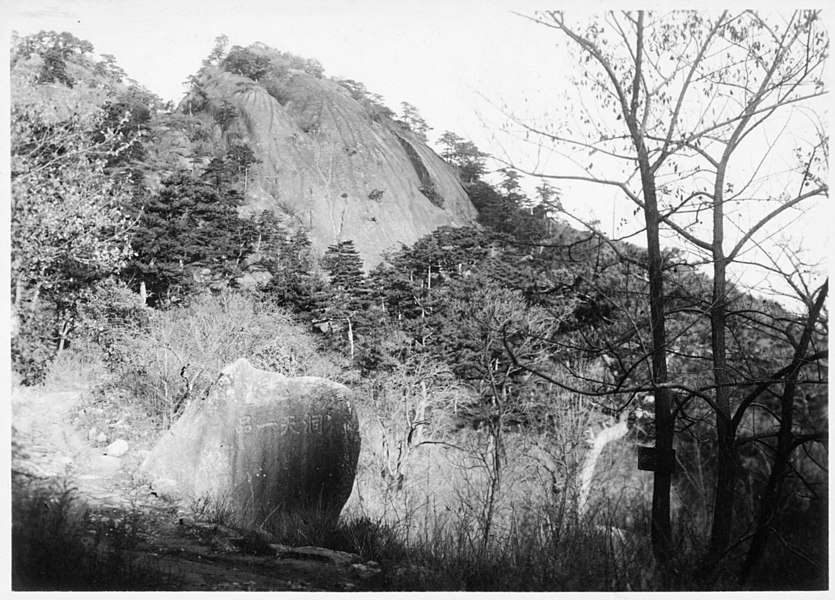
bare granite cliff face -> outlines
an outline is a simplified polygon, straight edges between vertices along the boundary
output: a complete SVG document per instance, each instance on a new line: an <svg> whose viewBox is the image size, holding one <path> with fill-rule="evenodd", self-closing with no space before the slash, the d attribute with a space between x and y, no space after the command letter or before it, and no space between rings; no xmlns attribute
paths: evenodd
<svg viewBox="0 0 835 600"><path fill-rule="evenodd" d="M212 69L205 71L201 81L200 109L214 115L232 108L237 117L223 129L221 137L234 136L251 147L260 162L248 174L245 213L269 209L308 228L315 248L321 250L338 241L352 240L368 267L378 263L385 252L413 242L441 226L468 226L475 221L476 212L452 169L411 131L385 116L374 116L339 83L301 72L290 73L283 81L267 86L228 72ZM186 97L180 109L193 105L194 97Z"/></svg>

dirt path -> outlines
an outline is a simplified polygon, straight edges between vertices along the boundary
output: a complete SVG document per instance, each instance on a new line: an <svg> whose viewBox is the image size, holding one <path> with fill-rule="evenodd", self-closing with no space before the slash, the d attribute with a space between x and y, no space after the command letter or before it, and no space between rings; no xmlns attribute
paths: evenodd
<svg viewBox="0 0 835 600"><path fill-rule="evenodd" d="M130 471L139 461L130 451L122 457L108 456L72 424L81 391L45 391L21 388L13 391L12 469L14 477L43 482L65 482L75 489L78 500L89 509L88 517L92 520L116 520L139 516L143 533L134 554L138 560L154 564L172 576L172 589L194 591L200 590L291 591L375 591L385 589L386 579L377 563L362 563L358 556L315 548L288 548L274 543L265 552L262 546L257 554L247 553L242 533L216 524L196 522L180 508L156 497L147 486L135 482Z"/></svg>
<svg viewBox="0 0 835 600"><path fill-rule="evenodd" d="M126 508L135 500L136 490L130 490L128 474L122 468L122 459L104 455L100 449L96 449L72 424L72 416L81 391L37 392L30 390L21 390L13 395L13 471L43 479L66 478L90 507Z"/></svg>

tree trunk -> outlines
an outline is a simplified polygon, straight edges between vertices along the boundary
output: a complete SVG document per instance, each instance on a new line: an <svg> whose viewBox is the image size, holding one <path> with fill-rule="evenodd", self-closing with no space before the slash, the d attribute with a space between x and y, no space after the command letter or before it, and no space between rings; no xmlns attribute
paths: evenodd
<svg viewBox="0 0 835 600"><path fill-rule="evenodd" d="M24 286L22 281L19 277L16 279L15 290L15 295L14 302L11 308L11 336L13 339L18 336L20 330L21 320L22 300L24 293Z"/></svg>
<svg viewBox="0 0 835 600"><path fill-rule="evenodd" d="M22 300L24 293L24 286L23 282L20 277L17 277L15 285L15 293L14 306L19 313L21 306Z"/></svg>
<svg viewBox="0 0 835 600"><path fill-rule="evenodd" d="M354 358L354 338L351 318L347 317L346 319L348 327L348 339L349 343L350 355L351 360L355 359Z"/></svg>
<svg viewBox="0 0 835 600"><path fill-rule="evenodd" d="M668 381L665 320L665 299L663 281L663 260L660 249L658 200L654 177L650 164L647 150L637 124L633 121L630 125L638 154L644 200L644 211L647 239L652 345L651 357L655 420L655 444L657 456L657 464L654 472L652 510L652 544L654 556L664 573L672 558L673 550L670 509L670 494L672 477L674 428L671 406L670 392L665 385Z"/></svg>
<svg viewBox="0 0 835 600"><path fill-rule="evenodd" d="M652 514L652 543L654 556L663 569L672 559L673 550L670 509L670 493L672 477L674 425L672 415L670 393L664 384L668 382L666 354L666 339L662 260L659 236L659 221L656 192L653 181L644 186L645 211L647 232L649 267L650 303L652 334L652 374L655 402L655 442L657 457L657 466L654 472ZM653 180L651 174L646 179Z"/></svg>
<svg viewBox="0 0 835 600"><path fill-rule="evenodd" d="M59 332L59 340L57 348L57 353L61 353L65 349L66 345L67 336L71 328L71 321L68 319L63 321L60 327Z"/></svg>
<svg viewBox="0 0 835 600"><path fill-rule="evenodd" d="M429 396L425 381L421 380L420 384L421 390L421 399L415 412L413 433L412 436L412 445L417 446L421 444L423 440L424 431L426 420L426 409L429 404Z"/></svg>
<svg viewBox="0 0 835 600"><path fill-rule="evenodd" d="M735 429L732 422L730 399L730 379L727 371L725 330L726 326L725 287L725 271L723 263L720 268L714 268L714 301L711 310L711 320L714 381L717 387L715 395L716 411L717 475L714 500L714 511L711 537L708 550L709 558L717 559L729 544L733 522L733 511L735 495L737 456L735 440Z"/></svg>
<svg viewBox="0 0 835 600"><path fill-rule="evenodd" d="M39 300L40 290L40 283L35 285L34 290L30 304L29 311L33 315L36 311Z"/></svg>
<svg viewBox="0 0 835 600"><path fill-rule="evenodd" d="M710 562L720 557L729 544L734 520L733 515L735 496L737 457L735 439L735 427L732 421L730 398L731 380L726 361L727 291L726 273L727 261L724 252L724 186L727 160L723 160L718 167L714 188L712 260L713 264L713 289L710 313L713 375L716 388L715 396L717 459L717 469L711 535L706 559Z"/></svg>
<svg viewBox="0 0 835 600"><path fill-rule="evenodd" d="M668 382L665 319L665 297L663 281L663 259L660 248L658 199L655 176L646 144L644 125L638 118L642 80L643 56L644 12L639 10L636 31L635 50L635 72L632 79L631 100L627 106L627 97L622 97L622 109L637 156L644 202L643 209L646 227L650 300L651 336L651 379L655 401L655 441L657 464L654 472L651 529L653 553L660 568L662 579L666 579L673 553L670 508L670 495L673 459L674 422L672 415L670 393L666 386Z"/></svg>
<svg viewBox="0 0 835 600"><path fill-rule="evenodd" d="M503 444L502 435L502 417L500 412L497 419L491 419L489 423L490 445L489 451L490 457L490 463L488 467L489 487L483 517L483 525L482 542L480 551L482 560L486 559L493 522L496 504L501 484Z"/></svg>

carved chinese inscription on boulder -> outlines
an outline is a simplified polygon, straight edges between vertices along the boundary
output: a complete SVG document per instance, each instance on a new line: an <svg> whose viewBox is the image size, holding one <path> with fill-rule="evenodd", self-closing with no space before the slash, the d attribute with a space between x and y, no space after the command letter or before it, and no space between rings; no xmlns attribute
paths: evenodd
<svg viewBox="0 0 835 600"><path fill-rule="evenodd" d="M254 423L252 419L252 415L244 415L239 417L237 431L241 433L251 433L254 429L258 430L270 428L275 432L283 434L289 433L296 434L312 434L325 435L331 428L330 423L332 419L331 414L306 414L302 417L301 422L298 422L295 415L287 415L283 416L278 420L273 420L260 423Z"/></svg>
<svg viewBox="0 0 835 600"><path fill-rule="evenodd" d="M157 490L178 497L213 501L230 512L244 525L264 525L291 512L321 510L335 520L351 493L359 453L360 439L356 412L348 388L332 381L313 377L291 378L253 368L244 358L224 369L206 399L192 402L172 428L159 442L142 466Z"/></svg>

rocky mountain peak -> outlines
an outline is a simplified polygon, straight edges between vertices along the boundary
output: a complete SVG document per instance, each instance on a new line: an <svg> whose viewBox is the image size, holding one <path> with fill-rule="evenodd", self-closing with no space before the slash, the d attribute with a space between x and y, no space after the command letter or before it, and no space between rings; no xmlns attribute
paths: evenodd
<svg viewBox="0 0 835 600"><path fill-rule="evenodd" d="M299 70L284 69L281 75L271 74L257 80L213 67L204 68L191 92L180 105L179 111L208 113L215 119L215 139L248 144L258 161L247 176L244 213L272 210L284 220L308 228L314 248L321 250L340 241L353 240L367 267L380 262L385 252L413 242L443 225L462 226L474 224L476 212L453 170L423 140L372 103L363 102L349 86Z"/></svg>

